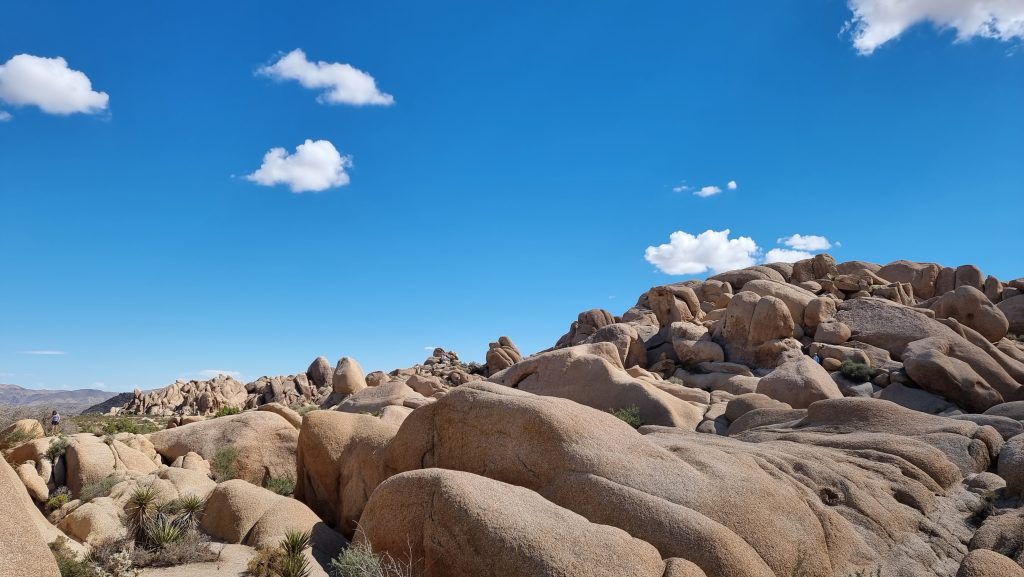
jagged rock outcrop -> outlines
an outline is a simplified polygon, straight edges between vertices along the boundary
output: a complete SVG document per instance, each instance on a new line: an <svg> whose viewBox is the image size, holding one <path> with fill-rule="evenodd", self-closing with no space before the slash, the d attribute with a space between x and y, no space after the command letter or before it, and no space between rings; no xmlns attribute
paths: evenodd
<svg viewBox="0 0 1024 577"><path fill-rule="evenodd" d="M55 561L47 546L48 542L31 518L41 516L28 496L25 488L12 468L4 459L0 458L0 501L4 506L3 514L0 514L0 575L29 575L43 577L60 577L61 574Z"/></svg>
<svg viewBox="0 0 1024 577"><path fill-rule="evenodd" d="M485 360L487 367L487 376L491 376L495 373L508 368L522 360L522 354L513 342L507 336L500 336L497 342L490 343Z"/></svg>

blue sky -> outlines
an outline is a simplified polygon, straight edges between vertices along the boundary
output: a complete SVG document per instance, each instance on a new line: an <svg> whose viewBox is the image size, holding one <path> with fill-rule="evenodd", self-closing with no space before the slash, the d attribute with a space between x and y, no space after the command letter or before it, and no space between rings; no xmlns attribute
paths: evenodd
<svg viewBox="0 0 1024 577"><path fill-rule="evenodd" d="M215 370L239 372L244 378L300 372L316 356L354 356L369 370L409 366L438 345L481 361L489 341L507 334L529 353L552 345L580 311L600 306L620 315L648 287L687 278L663 272L645 257L645 249L669 243L671 234L730 230L729 238L682 239L677 249L661 251L663 269L680 270L764 255L794 234L826 237L836 258L887 262L898 258L974 265L1005 280L1024 275L1019 244L1024 192L1024 55L1020 48L1024 8L1010 1L981 23L936 9L934 0L913 0L895 13L889 0L782 0L775 2L519 2L499 8L476 2L401 2L197 3L14 3L0 22L0 120L0 364L0 381L35 387L153 388ZM331 88L306 88L299 80L345 83L337 66L316 71L315 61L350 65L375 80L375 89L329 102ZM91 84L85 93L61 94L66 82L27 89L25 70L54 63L61 79L78 70ZM314 69L290 78L263 70L299 48ZM286 178L306 169L327 170L322 191L293 193ZM311 168L285 158L308 140L330 142ZM277 147L284 165L260 172L266 153ZM394 97L358 105L343 102L361 95ZM693 193L709 185L722 191L703 197ZM53 114L62 105L82 112Z"/></svg>

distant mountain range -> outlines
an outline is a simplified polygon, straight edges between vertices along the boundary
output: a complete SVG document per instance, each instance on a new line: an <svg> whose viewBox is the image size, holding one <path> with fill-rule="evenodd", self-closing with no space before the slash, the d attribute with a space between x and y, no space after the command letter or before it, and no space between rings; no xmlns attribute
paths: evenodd
<svg viewBox="0 0 1024 577"><path fill-rule="evenodd" d="M0 405L43 407L55 409L63 413L72 414L82 412L96 405L101 404L119 395L118 393L92 389L64 390L28 389L17 385L7 384L0 384Z"/></svg>

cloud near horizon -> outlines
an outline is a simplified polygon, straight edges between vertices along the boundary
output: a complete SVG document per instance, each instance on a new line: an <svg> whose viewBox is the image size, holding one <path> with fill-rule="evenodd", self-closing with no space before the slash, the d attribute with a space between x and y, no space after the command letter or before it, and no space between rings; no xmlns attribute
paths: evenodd
<svg viewBox="0 0 1024 577"><path fill-rule="evenodd" d="M963 42L976 37L1008 41L1024 39L1024 1L1020 0L848 0L848 5L853 14L853 18L845 23L844 30L851 33L854 46L861 55L869 55L883 45L897 38L910 28L921 23L930 22L939 30L953 29L957 34L956 42Z"/></svg>
<svg viewBox="0 0 1024 577"><path fill-rule="evenodd" d="M790 248L772 248L762 257L762 250L752 238L744 236L730 239L731 229L725 229L721 231L707 230L695 236L685 231L677 231L672 233L668 244L646 247L644 258L662 272L673 275L701 274L710 270L715 273L744 268L760 263L783 262L793 262L812 257L816 253L833 246L824 236L796 234L777 240Z"/></svg>
<svg viewBox="0 0 1024 577"><path fill-rule="evenodd" d="M293 154L289 154L285 148L277 147L267 152L259 169L245 177L248 180L264 186L287 185L293 193L318 192L346 185L350 183L350 176L345 170L353 165L351 157L343 155L327 140L308 140L298 146Z"/></svg>
<svg viewBox="0 0 1024 577"><path fill-rule="evenodd" d="M19 53L0 66L0 100L12 106L34 106L46 113L56 115L68 115L76 113L93 114L107 110L109 97L106 93L94 91L90 79L82 72L69 68L67 61L62 57L48 58ZM0 112L0 119L9 120L11 116L9 112Z"/></svg>
<svg viewBox="0 0 1024 577"><path fill-rule="evenodd" d="M29 350L27 351L23 351L19 354L27 355L40 356L61 356L66 354L66 351L56 350Z"/></svg>
<svg viewBox="0 0 1024 577"><path fill-rule="evenodd" d="M394 97L379 90L374 79L371 75L348 64L320 61L310 62L302 49L295 49L272 64L259 68L258 73L279 81L292 80L298 81L303 87L311 89L324 89L317 98L318 102L332 104L344 104L356 106L374 105L389 106L395 103Z"/></svg>

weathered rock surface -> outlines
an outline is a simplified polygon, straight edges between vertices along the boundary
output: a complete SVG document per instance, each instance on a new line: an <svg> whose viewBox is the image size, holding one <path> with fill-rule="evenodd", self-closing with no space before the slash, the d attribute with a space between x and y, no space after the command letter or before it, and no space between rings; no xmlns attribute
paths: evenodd
<svg viewBox="0 0 1024 577"><path fill-rule="evenodd" d="M358 539L368 542L376 552L383 552L403 561L413 560L417 575L425 577L475 577L479 576L526 577L549 575L604 577L663 577L666 565L657 549L619 529L590 522L586 518L549 502L534 491L469 473L439 469L426 469L401 474L388 479L373 494L362 517ZM467 550L487 553L466 555Z"/></svg>
<svg viewBox="0 0 1024 577"><path fill-rule="evenodd" d="M46 577L60 577L60 572L43 536L32 519L41 516L33 504L20 480L11 467L4 459L0 458L0 501L4 506L3 514L0 514L0 575L18 575Z"/></svg>
<svg viewBox="0 0 1024 577"><path fill-rule="evenodd" d="M264 411L247 411L236 415L226 416L152 433L149 438L162 457L170 461L194 451L208 461L212 461L220 449L233 446L237 455L235 465L237 477L260 485L269 477L288 477L294 475L298 432L292 424L282 417L272 412Z"/></svg>
<svg viewBox="0 0 1024 577"><path fill-rule="evenodd" d="M540 395L565 398L604 411L637 407L643 424L659 424L693 429L701 420L703 411L691 404L663 391L649 382L632 376L623 367L616 348L611 343L598 343L554 350L527 358L509 369L493 376L491 380L502 385Z"/></svg>
<svg viewBox="0 0 1024 577"><path fill-rule="evenodd" d="M929 306L935 313L936 318L953 318L963 324L975 330L990 342L996 342L1005 337L1010 326L1003 312L987 298L985 294L973 286L963 285L955 290L938 297Z"/></svg>

